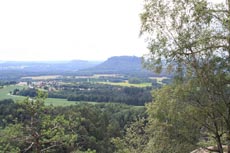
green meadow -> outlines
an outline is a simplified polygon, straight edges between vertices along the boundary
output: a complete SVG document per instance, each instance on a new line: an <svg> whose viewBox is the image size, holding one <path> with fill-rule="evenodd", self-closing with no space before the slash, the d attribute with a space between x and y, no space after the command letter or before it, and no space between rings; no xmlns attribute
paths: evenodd
<svg viewBox="0 0 230 153"><path fill-rule="evenodd" d="M4 87L0 89L0 100L7 99L14 99L12 100L17 101L23 100L27 97L22 96L18 96L12 95L9 93L12 92L14 89L19 88L17 89L22 89L26 86L13 85L9 85L11 86L4 86ZM75 105L76 103L77 102L72 102L68 101L65 99L48 98L45 100L45 104L47 105L60 106L64 106Z"/></svg>
<svg viewBox="0 0 230 153"><path fill-rule="evenodd" d="M21 100L25 99L25 97L21 96L15 96L10 94L10 91L11 93L14 89L19 88L17 89L22 89L26 86L13 85L9 85L11 86L4 86L4 87L0 89L0 100L6 99Z"/></svg>
<svg viewBox="0 0 230 153"><path fill-rule="evenodd" d="M13 99L15 101L20 101L25 99L27 97L22 96L18 96L12 95L9 93L11 92L15 89L17 89L15 88L22 89L26 87L24 86L15 85L11 85L9 86L4 86L4 87L0 89L0 100L7 99ZM67 99L53 98L48 98L45 100L45 104L47 105L60 106L68 106L75 105L81 103L98 104L98 102L93 102L77 101L78 102L70 101L65 100Z"/></svg>
<svg viewBox="0 0 230 153"><path fill-rule="evenodd" d="M133 84L126 82L117 82L119 83L111 82L99 82L97 83L112 85L120 86L131 87L139 87L140 88L147 87L151 86L151 83L147 83Z"/></svg>

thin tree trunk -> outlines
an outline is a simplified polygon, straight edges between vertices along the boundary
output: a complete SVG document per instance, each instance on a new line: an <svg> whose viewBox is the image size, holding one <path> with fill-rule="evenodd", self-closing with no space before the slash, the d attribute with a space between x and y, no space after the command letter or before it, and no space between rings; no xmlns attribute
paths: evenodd
<svg viewBox="0 0 230 153"><path fill-rule="evenodd" d="M218 136L217 134L216 138L218 150L219 153L223 153L223 148L219 134Z"/></svg>
<svg viewBox="0 0 230 153"><path fill-rule="evenodd" d="M227 120L228 124L227 122L227 153L230 153L230 122L229 124L230 118L230 105L228 105L227 112L228 110L227 114L228 113ZM228 40L228 52L230 57L230 36L229 38L230 34L230 20L229 22L230 18L230 0L226 0L226 2L228 13L227 18L228 16L227 20L228 18L228 25L229 23L228 28L228 35L229 33Z"/></svg>
<svg viewBox="0 0 230 153"><path fill-rule="evenodd" d="M221 136L220 136L218 127L216 122L214 120L215 132L216 130L215 135L215 137L217 145L218 151L219 153L223 153L223 148L221 140Z"/></svg>
<svg viewBox="0 0 230 153"><path fill-rule="evenodd" d="M41 153L40 142L39 143L39 138L37 138L35 143L36 147L36 153Z"/></svg>
<svg viewBox="0 0 230 153"><path fill-rule="evenodd" d="M230 153L230 123L228 123L227 123L226 127L227 125L227 139L226 137L227 141L227 153ZM228 112L227 121L229 122L230 120L230 107L229 109L230 106L228 106L227 111L228 111L227 114Z"/></svg>

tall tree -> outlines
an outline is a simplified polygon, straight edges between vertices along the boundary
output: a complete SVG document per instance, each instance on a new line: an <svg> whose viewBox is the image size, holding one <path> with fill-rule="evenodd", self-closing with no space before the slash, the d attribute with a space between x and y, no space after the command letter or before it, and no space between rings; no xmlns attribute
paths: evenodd
<svg viewBox="0 0 230 153"><path fill-rule="evenodd" d="M162 71L163 65L167 65L168 70L175 71L177 76L189 87L187 99L195 110L201 114L202 118L194 116L190 119L193 119L202 125L210 133L211 133L216 142L219 152L223 152L222 144L225 143L228 145L228 152L230 153L230 67L230 0L226 0L226 3L216 4L211 3L205 0L145 0L144 11L141 15L142 23L142 27L141 34L146 35L149 42L150 53L144 57L145 64L156 71ZM226 136L226 140L222 138Z"/></svg>
<svg viewBox="0 0 230 153"><path fill-rule="evenodd" d="M72 120L67 120L64 115L55 115L57 116L52 115L52 108L47 107L43 104L47 94L38 90L38 96L33 99L26 99L20 103L21 108L17 111L21 111L23 120L17 122L17 124L12 124L3 129L0 133L2 140L0 141L2 145L0 147L3 150L13 152L11 151L22 152L34 152L38 153L45 152L57 152L62 150L62 146L68 148L76 139L77 135L71 128Z"/></svg>
<svg viewBox="0 0 230 153"><path fill-rule="evenodd" d="M154 91L154 102L147 104L148 122L146 130L147 134L149 137L149 141L145 149L145 152L150 153L162 153L166 152L173 153L189 152L193 150L198 146L199 139L201 138L199 128L200 130L200 125L190 119L190 115L194 115L194 111L191 108L189 104L183 101L183 97L187 94L184 90L184 84L177 85L165 86L162 89Z"/></svg>
<svg viewBox="0 0 230 153"><path fill-rule="evenodd" d="M126 128L125 132L125 136L121 138L122 137L117 137L112 139L112 141L116 148L116 153L136 153L145 152L144 150L146 145L148 141L148 138L145 131L146 121L144 118L140 118L142 119L138 119L127 127Z"/></svg>

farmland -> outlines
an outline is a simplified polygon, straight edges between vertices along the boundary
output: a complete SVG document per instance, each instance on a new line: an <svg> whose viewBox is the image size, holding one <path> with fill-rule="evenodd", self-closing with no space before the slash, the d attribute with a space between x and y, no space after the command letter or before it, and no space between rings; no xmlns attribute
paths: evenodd
<svg viewBox="0 0 230 153"><path fill-rule="evenodd" d="M89 103L93 104L102 103L122 103L137 106L144 106L145 103L152 101L151 91L164 85L168 83L169 78L165 77L154 77L146 78L130 77L125 75L117 74L108 74L104 74L82 75L65 76L61 75L51 75L25 76L20 79L21 81L16 85L4 86L4 88L0 90L0 99L6 99L21 100L28 96L32 97L36 96L36 91L40 90L44 91L48 93L48 97L45 101L45 105L61 106L65 106L74 105L80 103Z"/></svg>
<svg viewBox="0 0 230 153"><path fill-rule="evenodd" d="M26 97L27 96L23 96L11 95L10 92L11 92L15 89L18 88L16 89L21 89L26 88L26 86L12 85L10 86L5 86L4 88L0 89L0 100L8 99L12 99L16 101L20 101L25 99ZM48 98L45 100L45 104L47 105L58 106L68 106L75 105L80 103L97 104L97 102L90 102L80 101L76 102L72 101L69 101L65 99L57 98Z"/></svg>
<svg viewBox="0 0 230 153"><path fill-rule="evenodd" d="M18 96L13 96L9 93L12 92L14 89L19 88L17 89L22 89L25 87L23 86L15 85L12 85L8 86L4 86L4 87L0 89L0 100L7 99L21 100L25 98L26 97Z"/></svg>
<svg viewBox="0 0 230 153"><path fill-rule="evenodd" d="M137 87L141 88L146 87L151 87L151 83L145 82L147 83L134 84L130 83L127 81L123 82L117 82L119 83L113 82L99 82L97 83L112 85L118 86L133 87Z"/></svg>
<svg viewBox="0 0 230 153"><path fill-rule="evenodd" d="M59 143L63 143L62 137L70 137L64 140L66 144L72 143L74 149L79 149L81 153L89 150L93 153L97 152L106 153L115 151L114 144L111 143L115 137L123 137L125 132L125 128L137 119L146 117L145 104L152 101L151 91L159 88L164 85L163 81L168 78L148 78L153 75L140 70L140 62L138 62L138 70L132 60L129 60L131 63L129 67L127 63L119 65L115 64L119 58L111 59L100 66L82 71L77 72L73 70L78 64L70 65L66 64L64 68L50 64L41 64L21 63L27 65L25 71L16 70L12 70L7 67L5 72L0 77L0 128L6 130L13 125L13 128L19 129L18 125L23 127L30 127L32 122L35 118L39 119L40 126L39 130L46 131L53 129L58 125L58 130L63 130L57 133L54 131L47 132L45 136L40 138L41 140L48 139L53 140L52 135L56 138ZM15 148L23 150L25 145L18 143L16 144L12 143L10 152L18 152L13 149ZM0 151L3 147L8 146L9 139L1 135L1 139ZM20 130L13 129L13 131L21 131L28 133L27 128L23 128ZM71 149L68 145L64 145L62 149ZM61 148L55 148L56 152L63 152ZM36 97L40 101L33 101ZM15 125L15 121L21 123ZM6 132L0 130L0 134ZM42 95L46 97L43 101ZM113 69L111 66L117 66ZM109 64L111 62L114 64Z"/></svg>
<svg viewBox="0 0 230 153"><path fill-rule="evenodd" d="M61 76L62 75L46 75L42 76L30 76L20 78L22 79L26 79L39 80L46 80L55 79Z"/></svg>
<svg viewBox="0 0 230 153"><path fill-rule="evenodd" d="M21 89L26 88L26 86L12 85L10 86L6 86L1 89L0 90L0 100L8 99L12 99L16 101L20 101L25 99L27 97L23 96L11 95L10 93L15 89ZM47 105L60 106L67 106L74 105L77 103L68 101L66 99L52 98L48 98L45 100L45 104Z"/></svg>

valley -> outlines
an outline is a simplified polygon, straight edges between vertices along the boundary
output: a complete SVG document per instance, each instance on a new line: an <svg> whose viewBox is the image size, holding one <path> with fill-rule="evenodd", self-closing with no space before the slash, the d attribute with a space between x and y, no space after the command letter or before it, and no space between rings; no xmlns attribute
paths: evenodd
<svg viewBox="0 0 230 153"><path fill-rule="evenodd" d="M150 92L155 88L159 88L164 84L164 80L170 79L170 76L162 74L155 74L141 67L141 60L139 57L131 56L121 56L117 57L112 57L103 62L95 62L74 60L69 62L48 62L44 63L34 62L6 62L0 63L2 71L1 79L3 83L7 84L7 82L14 82L13 84L2 89L0 99L11 98L15 100L20 100L26 97L35 97L38 89L48 93L48 97L46 100L46 104L51 104L55 106L64 105L72 105L79 102L98 103L110 102L115 103L120 103L132 105L142 106L146 103L152 101ZM16 78L9 77L13 75Z"/></svg>
<svg viewBox="0 0 230 153"><path fill-rule="evenodd" d="M76 151L80 153L93 153L97 152L102 153L115 152L116 139L124 137L127 128L140 119L146 118L146 110L145 106L153 100L152 92L163 87L171 82L171 76L162 74L155 74L142 68L141 63L141 59L137 57L121 56L123 57L110 57L107 61L98 63L94 65L90 62L77 61L57 63L44 63L18 62L0 63L1 70L0 81L0 129L1 141L0 150L4 150L10 152L16 152L29 147L34 143L35 139L39 139L39 143L43 149L47 149L51 152L59 152L68 153ZM35 132L39 134L39 138L32 134ZM33 150L36 146L32 146L29 150ZM55 147L49 150L50 145ZM18 138L15 141L14 137Z"/></svg>

